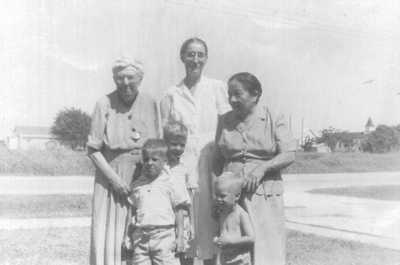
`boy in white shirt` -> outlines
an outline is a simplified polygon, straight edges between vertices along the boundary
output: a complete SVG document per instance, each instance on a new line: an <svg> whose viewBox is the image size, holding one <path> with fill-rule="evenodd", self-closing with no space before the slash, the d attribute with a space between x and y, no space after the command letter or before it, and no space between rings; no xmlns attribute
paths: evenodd
<svg viewBox="0 0 400 265"><path fill-rule="evenodd" d="M179 265L179 260L176 256L176 250L183 249L180 244L184 241L176 236L182 236L183 224L183 220L176 220L176 216L179 218L183 218L181 211L187 211L190 204L190 200L185 186L180 184L174 180L167 165L167 144L161 139L148 139L142 148L143 166L140 177L134 181L132 194L130 197L133 215L132 221L133 233L127 236L131 239L133 252L132 257L132 263L136 265Z"/></svg>
<svg viewBox="0 0 400 265"><path fill-rule="evenodd" d="M181 122L168 122L163 129L163 136L168 148L167 157L168 155L168 164L172 175L175 181L182 182L178 185L185 185L191 200L191 206L193 206L193 197L198 187L197 183L194 181L193 177L180 159L184 152L187 140L188 130ZM195 254L194 239L194 231L193 208L191 207L189 211L181 211L181 213L185 215L178 220L183 220L183 228L180 232L184 234L179 237L184 241L179 244L184 248L177 250L182 253L180 256L181 265L192 265Z"/></svg>

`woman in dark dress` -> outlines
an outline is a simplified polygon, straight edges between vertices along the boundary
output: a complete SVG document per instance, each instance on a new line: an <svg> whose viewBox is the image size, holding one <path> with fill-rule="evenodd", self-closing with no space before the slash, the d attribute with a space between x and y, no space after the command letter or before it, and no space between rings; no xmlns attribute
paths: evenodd
<svg viewBox="0 0 400 265"><path fill-rule="evenodd" d="M269 109L258 104L262 91L261 85L255 76L249 73L239 73L232 76L228 82L228 89L229 101L233 110L222 116L217 131L216 138L218 158L215 162L215 169L218 175L222 170L234 172L236 176L244 179L244 186L241 201L243 207L249 213L254 226L256 237L253 256L255 265L285 265L286 243L284 223L283 190L282 180L280 171L292 163L295 157L296 143L287 127L283 116L274 116Z"/></svg>

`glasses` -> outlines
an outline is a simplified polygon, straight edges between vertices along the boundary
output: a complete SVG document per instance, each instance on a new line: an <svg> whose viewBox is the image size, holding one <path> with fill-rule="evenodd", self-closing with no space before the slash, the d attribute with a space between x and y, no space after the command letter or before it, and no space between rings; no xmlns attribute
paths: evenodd
<svg viewBox="0 0 400 265"><path fill-rule="evenodd" d="M196 58L194 57L198 56L196 57L201 59L206 57L206 54L203 52L187 52L186 55L187 58Z"/></svg>

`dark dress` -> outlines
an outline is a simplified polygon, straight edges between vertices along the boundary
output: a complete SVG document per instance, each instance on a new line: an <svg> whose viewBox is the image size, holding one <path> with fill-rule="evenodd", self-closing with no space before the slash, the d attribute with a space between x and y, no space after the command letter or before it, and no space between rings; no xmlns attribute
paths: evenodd
<svg viewBox="0 0 400 265"><path fill-rule="evenodd" d="M240 177L247 178L250 172L262 161L271 159L280 152L291 151L296 151L296 143L286 126L283 116L278 117L274 117L267 108L258 107L256 112L252 114L249 125L245 125L237 120L232 112L228 112L222 117L217 134L216 139L218 148L217 153L224 158L224 171L230 171L235 173L239 173ZM253 256L255 265L285 265L286 248L285 227L284 223L283 190L282 180L280 172L276 171L265 175L261 185L258 188L255 194L250 195L241 201L243 207L249 214L253 223L256 237Z"/></svg>

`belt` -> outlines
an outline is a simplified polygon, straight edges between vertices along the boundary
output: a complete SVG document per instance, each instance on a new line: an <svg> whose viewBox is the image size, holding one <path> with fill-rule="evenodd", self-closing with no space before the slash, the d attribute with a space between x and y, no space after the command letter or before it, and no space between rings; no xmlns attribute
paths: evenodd
<svg viewBox="0 0 400 265"><path fill-rule="evenodd" d="M113 149L107 146L104 146L102 149L102 151L109 153L110 152L120 154L127 153L136 155L139 154L140 156L141 152L142 152L140 147L135 147L128 149L117 148Z"/></svg>
<svg viewBox="0 0 400 265"><path fill-rule="evenodd" d="M244 163L248 161L254 160L258 160L260 161L262 160L267 161L273 158L274 156L267 157L263 157L255 156L244 154L237 154L239 155L234 155L229 158L228 161L229 162L240 162Z"/></svg>
<svg viewBox="0 0 400 265"><path fill-rule="evenodd" d="M168 229L175 228L175 225L173 224L169 225L145 225L135 226L136 229L144 230L144 231L148 230L161 229Z"/></svg>

